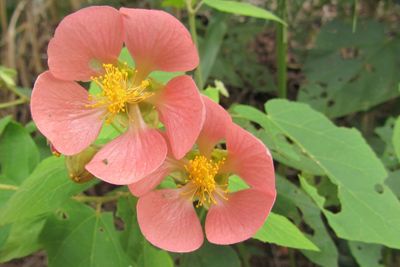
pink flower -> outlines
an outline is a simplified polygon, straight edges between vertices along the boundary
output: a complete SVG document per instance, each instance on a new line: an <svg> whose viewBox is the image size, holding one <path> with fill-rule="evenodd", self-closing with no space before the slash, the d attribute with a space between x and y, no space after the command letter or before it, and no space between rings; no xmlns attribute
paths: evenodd
<svg viewBox="0 0 400 267"><path fill-rule="evenodd" d="M154 173L142 180L129 186L132 193L139 197L137 208L138 221L143 234L152 244L163 249L175 252L189 252L195 250L203 244L203 233L201 224L196 212L196 208L202 207L208 210L205 222L205 233L209 242L217 244L230 244L240 242L253 236L263 224L273 205L276 195L273 161L268 149L255 137L232 122L227 112L220 106L205 97L203 101L206 108L206 119L201 133L197 141L198 150L191 150L184 159L178 160L170 154L164 164ZM228 191L228 179L231 174L237 174L249 185L248 189L243 190L232 193ZM177 181L178 187L173 189L151 190L159 184L168 173ZM226 142L226 150L216 145L224 138Z"/></svg>
<svg viewBox="0 0 400 267"><path fill-rule="evenodd" d="M36 81L32 95L31 106L32 117L40 131L50 140L56 150L66 155L78 154L96 140L103 123L117 123L127 128L124 133L103 147L86 166L87 170L104 181L115 184L128 184L139 180L158 168L165 159L167 152L167 145L164 137L156 128L161 120L165 128L165 134L170 141L171 152L177 159L182 158L193 145L200 132L204 118L204 109L202 101L194 82L189 76L182 75L163 85L148 76L151 72L156 70L168 72L193 70L197 65L199 60L197 51L186 28L174 17L163 11L121 8L119 11L113 8L104 6L97 6L83 9L64 18L59 25L48 47L48 60L49 70L40 75ZM118 62L118 56L124 43L136 62L135 68L130 68L125 62ZM90 95L77 81L95 81L103 91L100 95Z"/></svg>

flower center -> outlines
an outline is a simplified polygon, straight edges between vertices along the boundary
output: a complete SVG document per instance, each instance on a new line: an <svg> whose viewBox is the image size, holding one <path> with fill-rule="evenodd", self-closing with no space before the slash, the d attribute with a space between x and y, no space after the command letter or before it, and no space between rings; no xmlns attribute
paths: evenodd
<svg viewBox="0 0 400 267"><path fill-rule="evenodd" d="M127 112L127 104L136 104L148 98L154 94L147 89L150 87L150 81L146 79L139 83L135 81L137 71L128 67L126 63L119 67L109 64L102 64L105 71L104 75L96 77L92 77L91 80L97 84L101 88L102 92L98 95L91 95L90 98L93 104L87 105L91 108L106 107L108 113L106 116L106 122L111 123L114 117L121 112Z"/></svg>
<svg viewBox="0 0 400 267"><path fill-rule="evenodd" d="M189 161L185 168L188 173L188 178L187 182L190 182L192 186L190 192L194 199L198 200L196 207L199 207L205 205L216 204L216 201L214 193L216 193L222 197L222 198L226 199L224 194L227 190L218 190L218 185L215 180L216 175L226 159L221 159L218 163L208 159L202 155L196 155L195 158Z"/></svg>

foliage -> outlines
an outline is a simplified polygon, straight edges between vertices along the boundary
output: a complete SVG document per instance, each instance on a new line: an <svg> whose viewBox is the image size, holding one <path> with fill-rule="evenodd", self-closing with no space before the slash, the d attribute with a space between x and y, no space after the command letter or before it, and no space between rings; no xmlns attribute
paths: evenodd
<svg viewBox="0 0 400 267"><path fill-rule="evenodd" d="M319 266L353 266L370 267L395 266L399 264L400 234L400 121L398 103L400 76L400 43L398 30L391 23L399 19L386 9L380 14L372 3L362 3L363 8L373 13L348 14L359 9L351 4L341 2L335 19L321 20L316 31L309 31L308 19L317 19L320 13L308 14L299 3L289 4L287 20L283 21L269 5L257 5L250 1L205 0L201 1L179 0L147 1L143 3L172 12L186 22L192 17L196 19L201 68L196 70L206 85L201 92L228 109L234 121L260 139L269 149L276 163L276 184L278 195L272 211L261 228L252 239L241 244L225 246L211 244L206 241L196 252L176 254L161 250L149 243L139 230L136 211L137 198L133 197L125 186L113 187L94 179L87 183L77 184L70 179L64 158L51 155L47 142L33 123L12 110L13 116L3 116L0 120L0 264L41 251L46 253L49 266L143 266L147 267L168 266L257 266L257 259L276 257L271 255L277 249L293 262L309 261ZM289 37L288 72L289 99L275 99L277 89L274 56L260 60L259 40L268 36L267 42L272 42L276 25L286 26L289 33L297 32ZM13 69L0 66L0 88L18 97L0 104L0 110L27 102L30 92L20 87L17 72ZM95 144L100 145L109 141L120 133L113 125L105 125ZM233 192L247 188L247 184L238 176L230 176L228 190ZM163 83L182 73L153 72L150 76ZM118 58L134 67L134 61L125 47ZM95 83L86 84L92 94L99 90ZM320 6L311 6L316 9L329 5L331 1L318 1ZM170 187L170 177L164 180L159 187L164 188ZM398 10L398 4L387 2L388 7ZM8 5L8 11L12 11L17 7ZM67 7L63 6L62 14L68 13ZM303 36L296 35L303 30Z"/></svg>

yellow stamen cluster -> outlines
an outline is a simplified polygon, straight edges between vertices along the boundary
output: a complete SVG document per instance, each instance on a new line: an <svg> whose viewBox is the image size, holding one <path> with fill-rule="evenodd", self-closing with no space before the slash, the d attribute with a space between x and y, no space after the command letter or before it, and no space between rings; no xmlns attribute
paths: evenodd
<svg viewBox="0 0 400 267"><path fill-rule="evenodd" d="M153 95L153 93L148 91L150 84L149 80L143 80L138 86L135 82L135 75L130 75L130 68L125 64L121 67L114 66L113 64L103 64L103 66L105 73L101 76L91 78L102 90L101 94L96 96L91 96L90 99L93 103L88 106L92 108L106 107L108 112L106 122L111 123L114 117L119 113L127 111L127 104L133 104L138 103ZM131 73L137 74L136 73L131 71Z"/></svg>
<svg viewBox="0 0 400 267"><path fill-rule="evenodd" d="M205 156L201 155L196 155L195 158L189 161L185 168L188 173L188 178L187 182L190 182L193 188L190 192L192 195L193 199L199 200L196 207L199 207L205 205L216 204L215 193L219 195L223 198L227 198L220 191L221 190L217 190L218 185L215 180L215 178L221 166L224 162L224 159L218 162L215 162L206 158Z"/></svg>

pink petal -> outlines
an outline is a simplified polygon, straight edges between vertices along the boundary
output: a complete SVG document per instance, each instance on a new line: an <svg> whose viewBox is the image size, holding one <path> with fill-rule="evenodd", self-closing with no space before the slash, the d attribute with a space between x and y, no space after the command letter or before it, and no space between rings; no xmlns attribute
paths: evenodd
<svg viewBox="0 0 400 267"><path fill-rule="evenodd" d="M201 97L193 80L188 76L180 76L171 80L166 86L157 100L156 106L159 113L159 117L166 129L166 133L171 147L172 153L176 159L181 159L193 146L199 134L202 127L205 115L204 106Z"/></svg>
<svg viewBox="0 0 400 267"><path fill-rule="evenodd" d="M138 199L137 207L137 216L139 225L143 234L150 243L162 249L174 252L190 252L199 248L203 242L203 237L202 228L190 198L183 198L180 194L180 190L172 189L165 189L151 192Z"/></svg>
<svg viewBox="0 0 400 267"><path fill-rule="evenodd" d="M94 6L82 9L64 18L58 26L53 37L50 42L48 48L48 61L49 69L55 77L65 80L73 80L88 81L91 77L99 74L102 70L102 63L115 63L122 48L123 42L123 26L122 17L116 9L105 6Z"/></svg>
<svg viewBox="0 0 400 267"><path fill-rule="evenodd" d="M154 172L139 181L129 185L128 187L131 193L135 196L139 197L152 190L161 183L164 178L170 173L174 170L176 169L176 167L171 161L168 157L167 157L163 164Z"/></svg>
<svg viewBox="0 0 400 267"><path fill-rule="evenodd" d="M218 104L213 101L204 95L202 98L205 106L206 114L204 124L201 132L197 141L197 143L202 154L207 155L211 152L214 147L220 140L224 139L226 135L226 131L229 127L232 122L232 120L227 111Z"/></svg>
<svg viewBox="0 0 400 267"><path fill-rule="evenodd" d="M87 91L78 84L74 82L64 81L57 79L48 71L40 75L35 83L31 99L31 111L32 117L38 128L50 141L56 150L63 154L68 155L77 154L89 146L96 138L102 126L102 116L104 110L87 108L88 103L89 104Z"/></svg>
<svg viewBox="0 0 400 267"><path fill-rule="evenodd" d="M100 179L112 184L123 185L130 184L138 181L156 170L164 162L167 152L167 147L164 139L160 133L156 130L148 128L137 130L129 130L125 133L112 141L102 148L86 166L87 170Z"/></svg>
<svg viewBox="0 0 400 267"><path fill-rule="evenodd" d="M138 68L142 71L146 73L156 70L171 72L178 71L186 71L193 70L199 64L199 59L197 50L191 38L190 34L181 22L171 15L161 10L149 10L141 9L121 8L120 11L123 15L126 32L125 37L125 43L129 51L133 57Z"/></svg>
<svg viewBox="0 0 400 267"><path fill-rule="evenodd" d="M229 169L229 171L237 174L242 178L251 186L257 189L269 192L275 192L275 178L273 160L269 151L263 143L254 136L237 125L232 123L227 132L227 136L226 141L228 153L228 157L224 168Z"/></svg>
<svg viewBox="0 0 400 267"><path fill-rule="evenodd" d="M252 189L247 189L228 195L228 199L210 207L205 222L205 230L207 238L211 243L227 245L243 241L251 237L260 229L268 215L274 203L276 195L275 193L272 194Z"/></svg>

